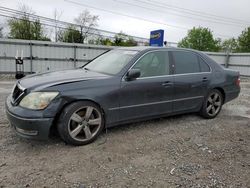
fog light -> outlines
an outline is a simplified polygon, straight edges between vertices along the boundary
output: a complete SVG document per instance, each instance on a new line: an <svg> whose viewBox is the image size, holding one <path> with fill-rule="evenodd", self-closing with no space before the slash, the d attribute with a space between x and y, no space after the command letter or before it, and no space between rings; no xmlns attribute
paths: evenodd
<svg viewBox="0 0 250 188"><path fill-rule="evenodd" d="M38 135L38 131L32 130L26 130L16 127L16 131L20 133L25 135L34 136Z"/></svg>

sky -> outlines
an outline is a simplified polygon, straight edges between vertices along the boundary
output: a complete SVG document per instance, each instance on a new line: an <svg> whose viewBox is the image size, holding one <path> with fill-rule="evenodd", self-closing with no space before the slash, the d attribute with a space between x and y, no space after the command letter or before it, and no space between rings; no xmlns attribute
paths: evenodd
<svg viewBox="0 0 250 188"><path fill-rule="evenodd" d="M163 29L165 33L164 37L166 41L173 42L177 42L186 36L188 30L192 28L201 26L210 28L213 32L215 38L219 38L226 39L232 37L238 37L242 31L250 25L250 13L249 9L250 5L250 0L175 0L40 0L0 0L0 6L14 9L18 9L19 4L27 4L38 15L53 18L55 10L62 13L60 19L61 21L74 22L74 18L78 16L83 10L88 9L92 15L99 15L98 28L101 29L116 32L122 31L130 35L149 38L150 31L158 29ZM0 25L6 26L5 20L0 15Z"/></svg>

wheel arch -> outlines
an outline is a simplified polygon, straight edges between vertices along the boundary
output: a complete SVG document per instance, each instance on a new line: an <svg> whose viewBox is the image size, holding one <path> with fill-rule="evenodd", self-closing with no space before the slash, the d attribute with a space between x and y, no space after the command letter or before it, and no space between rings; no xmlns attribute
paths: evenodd
<svg viewBox="0 0 250 188"><path fill-rule="evenodd" d="M216 87L212 89L215 89L221 92L223 99L223 104L224 104L226 96L224 89L220 87Z"/></svg>
<svg viewBox="0 0 250 188"><path fill-rule="evenodd" d="M52 125L50 129L49 134L50 134L55 131L57 132L56 128L57 126L58 120L63 110L64 109L68 106L76 102L85 101L91 102L98 106L101 110L102 115L104 119L104 127L106 127L106 120L105 111L100 104L93 100L89 99L73 99L75 100L70 100L72 101L67 102L62 106L58 112L57 112Z"/></svg>

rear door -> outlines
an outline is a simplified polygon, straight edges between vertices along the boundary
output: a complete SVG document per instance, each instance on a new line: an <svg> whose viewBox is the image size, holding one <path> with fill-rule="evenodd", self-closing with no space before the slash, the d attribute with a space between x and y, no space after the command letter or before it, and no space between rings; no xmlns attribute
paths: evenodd
<svg viewBox="0 0 250 188"><path fill-rule="evenodd" d="M141 73L141 76L135 80L130 81L122 80L121 84L120 103L120 120L122 121L132 119L143 118L172 112L173 86L173 77L170 73L170 68L169 57L168 52L164 50L158 51L152 51L145 54L132 66L132 69L140 69Z"/></svg>
<svg viewBox="0 0 250 188"><path fill-rule="evenodd" d="M194 109L199 109L201 106L204 98L207 92L208 84L211 78L210 67L200 58L198 54L190 51L181 50L171 51L172 65L174 69L174 89L173 110L174 112L187 111Z"/></svg>

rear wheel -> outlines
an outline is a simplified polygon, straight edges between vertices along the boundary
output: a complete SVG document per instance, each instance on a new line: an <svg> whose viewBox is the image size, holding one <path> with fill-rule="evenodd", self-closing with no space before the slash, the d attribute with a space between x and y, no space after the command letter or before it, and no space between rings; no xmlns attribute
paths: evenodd
<svg viewBox="0 0 250 188"><path fill-rule="evenodd" d="M60 136L66 143L74 145L83 145L88 144L94 141L98 136L101 132L104 126L104 119L100 108L95 104L91 102L87 101L79 101L81 102L76 102L71 104L65 108L63 110L59 118L59 121L57 126L58 130Z"/></svg>
<svg viewBox="0 0 250 188"><path fill-rule="evenodd" d="M209 119L214 118L218 115L222 107L223 103L223 97L220 91L216 89L211 90L205 99L203 103L202 109L201 109L200 113L202 117L207 118Z"/></svg>

